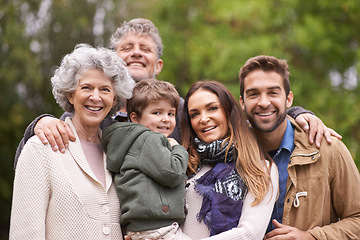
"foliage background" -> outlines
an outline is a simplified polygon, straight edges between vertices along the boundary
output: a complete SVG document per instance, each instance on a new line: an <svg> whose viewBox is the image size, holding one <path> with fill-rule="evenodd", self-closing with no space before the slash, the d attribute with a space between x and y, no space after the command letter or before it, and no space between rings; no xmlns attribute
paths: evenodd
<svg viewBox="0 0 360 240"><path fill-rule="evenodd" d="M214 79L223 82L232 92L237 99L239 95L238 71L248 58L260 54L272 55L289 60L292 89L295 95L294 105L299 105L314 112L327 124L343 136L343 140L350 150L359 168L360 155L359 142L360 135L359 122L360 115L359 90L360 51L359 46L360 1L354 0L331 1L325 0L243 0L231 1L209 0L79 0L0 0L0 105L0 157L0 239L7 239L11 201L13 174L13 160L16 148L27 125L39 114L47 112L59 116L62 112L53 99L49 80L62 57L71 51L77 43L85 42L94 45L101 44L107 46L110 36L123 21L138 17L150 18L160 30L165 48L163 58L165 63L162 73L157 77L175 84L181 95L185 94L191 83L203 79Z"/></svg>

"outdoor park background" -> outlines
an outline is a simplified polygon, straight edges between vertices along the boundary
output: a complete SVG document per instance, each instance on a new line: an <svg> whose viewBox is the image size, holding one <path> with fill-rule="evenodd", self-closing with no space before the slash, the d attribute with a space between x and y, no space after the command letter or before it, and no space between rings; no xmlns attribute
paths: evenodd
<svg viewBox="0 0 360 240"><path fill-rule="evenodd" d="M72 51L76 43L87 43L93 45L108 45L110 36L123 21L137 17L150 18L159 29L164 45L164 67L158 79L170 81L176 86L183 97L193 82L203 79L214 79L223 82L238 100L239 94L238 71L248 58L261 54L271 55L289 60L291 88L295 96L294 103L312 111L328 125L342 135L344 142L350 150L359 169L360 165L360 133L359 122L360 116L359 89L360 53L359 43L360 37L360 1L356 0L252 0L223 1L219 0L23 0L0 0L0 136L0 239L7 239L12 194L13 162L15 151L26 127L35 117L43 113L51 113L59 117L62 111L55 102L51 93L50 77L64 55Z"/></svg>

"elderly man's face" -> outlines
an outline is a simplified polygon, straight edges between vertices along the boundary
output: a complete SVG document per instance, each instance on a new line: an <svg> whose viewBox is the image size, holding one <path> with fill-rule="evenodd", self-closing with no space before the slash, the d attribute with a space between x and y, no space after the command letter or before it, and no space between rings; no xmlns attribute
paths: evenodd
<svg viewBox="0 0 360 240"><path fill-rule="evenodd" d="M118 56L122 58L126 63L131 76L137 82L141 80L149 78L153 78L161 72L163 64L163 61L157 57L157 50L156 45L154 41L151 36L146 34L141 36L137 35L133 33L129 33L128 35L124 37L116 47L116 51Z"/></svg>

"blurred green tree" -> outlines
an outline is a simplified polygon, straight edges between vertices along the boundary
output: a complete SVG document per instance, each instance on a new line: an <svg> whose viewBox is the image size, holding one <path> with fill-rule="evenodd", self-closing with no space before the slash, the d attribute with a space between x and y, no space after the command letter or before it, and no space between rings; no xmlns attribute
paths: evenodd
<svg viewBox="0 0 360 240"><path fill-rule="evenodd" d="M8 239L8 233L12 188L14 154L17 146L27 125L38 115L46 112L59 116L62 112L55 102L51 93L50 79L55 68L63 56L71 51L77 43L99 44L107 46L109 38L122 21L138 17L150 18L159 29L164 43L164 67L158 79L170 81L176 85L181 95L185 94L192 83L202 79L214 79L223 82L238 99L239 94L238 71L248 58L261 54L273 55L277 57L287 59L290 65L292 89L295 94L295 105L300 105L316 113L326 124L342 134L343 140L350 150L359 168L360 166L360 136L359 121L360 117L359 90L360 53L359 44L360 0L329 1L325 0L310 1L306 0L258 0L254 1L186 0L81 0L77 1L63 0L0 0L0 80L3 86L0 90L0 153L2 157L0 172L0 208L2 212L0 219L0 239Z"/></svg>

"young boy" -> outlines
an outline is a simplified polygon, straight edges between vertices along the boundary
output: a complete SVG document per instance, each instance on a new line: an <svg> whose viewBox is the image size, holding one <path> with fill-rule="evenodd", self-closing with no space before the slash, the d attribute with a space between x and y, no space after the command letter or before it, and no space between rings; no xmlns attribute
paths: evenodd
<svg viewBox="0 0 360 240"><path fill-rule="evenodd" d="M185 180L188 157L187 150L171 138L167 138L174 130L176 123L175 117L178 109L180 98L178 93L172 84L154 79L147 79L139 82L135 85L132 98L127 101L127 107L128 117L131 122L120 122L107 127L103 132L102 144L107 156L107 169L114 173L114 180L118 194L122 213L120 222L127 235L131 236L132 240L141 239L191 239L182 233L179 225L185 220L184 206Z"/></svg>

